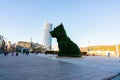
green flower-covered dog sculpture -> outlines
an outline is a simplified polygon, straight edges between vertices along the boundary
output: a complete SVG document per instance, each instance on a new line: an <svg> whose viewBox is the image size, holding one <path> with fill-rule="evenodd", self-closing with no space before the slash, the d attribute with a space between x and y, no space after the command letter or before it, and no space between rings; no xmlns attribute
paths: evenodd
<svg viewBox="0 0 120 80"><path fill-rule="evenodd" d="M78 46L72 41L70 39L67 35L65 30L62 24L62 22L60 25L55 28L54 29L54 30L50 32L51 35L54 39L54 37L57 38L58 45L59 49L59 53L58 56L62 56L75 57L81 57L81 52Z"/></svg>

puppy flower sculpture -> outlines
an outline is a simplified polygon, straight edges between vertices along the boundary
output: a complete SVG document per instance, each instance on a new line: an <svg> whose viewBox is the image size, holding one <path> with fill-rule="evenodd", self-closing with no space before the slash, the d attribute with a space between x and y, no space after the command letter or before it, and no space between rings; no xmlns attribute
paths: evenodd
<svg viewBox="0 0 120 80"><path fill-rule="evenodd" d="M59 52L58 56L62 56L73 57L81 57L81 52L78 46L72 41L71 40L67 35L62 23L55 28L54 29L54 30L50 32L50 33L52 37L57 39L58 44Z"/></svg>

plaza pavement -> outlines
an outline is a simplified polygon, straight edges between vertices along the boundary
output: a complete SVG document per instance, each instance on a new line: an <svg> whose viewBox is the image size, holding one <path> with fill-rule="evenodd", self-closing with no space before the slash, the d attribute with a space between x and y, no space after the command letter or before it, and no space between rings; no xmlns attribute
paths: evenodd
<svg viewBox="0 0 120 80"><path fill-rule="evenodd" d="M81 58L74 58L60 57L56 57L56 55L52 55L48 54L47 55L43 54L33 55L28 55L19 54L19 56L11 56L11 54L10 54L6 56L5 57L2 53L0 56L0 80L103 80L107 79L119 73L120 71L120 65L119 58L104 57L92 56L84 56ZM119 77L111 80L120 80Z"/></svg>

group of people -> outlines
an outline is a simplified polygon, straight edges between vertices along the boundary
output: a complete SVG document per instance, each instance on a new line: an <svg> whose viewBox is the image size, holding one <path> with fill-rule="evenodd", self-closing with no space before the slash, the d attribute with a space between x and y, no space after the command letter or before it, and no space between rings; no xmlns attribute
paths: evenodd
<svg viewBox="0 0 120 80"><path fill-rule="evenodd" d="M13 56L15 56L13 55L18 56L19 53L17 52L11 52L11 55ZM8 52L4 52L4 56L8 55Z"/></svg>
<svg viewBox="0 0 120 80"><path fill-rule="evenodd" d="M29 55L29 51L25 51L24 53L23 51L23 56L24 54Z"/></svg>
<svg viewBox="0 0 120 80"><path fill-rule="evenodd" d="M9 49L7 49L7 46L4 52L4 56L8 55L10 52L12 56L15 56L13 55L18 56L18 52L15 52L15 48L13 46Z"/></svg>

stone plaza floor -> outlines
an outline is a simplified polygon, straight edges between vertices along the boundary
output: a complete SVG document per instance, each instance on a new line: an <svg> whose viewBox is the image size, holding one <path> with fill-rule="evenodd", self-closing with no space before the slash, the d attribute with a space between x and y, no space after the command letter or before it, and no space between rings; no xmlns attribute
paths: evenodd
<svg viewBox="0 0 120 80"><path fill-rule="evenodd" d="M120 61L119 63L120 58L103 57L95 56L84 56L81 58L74 58L60 57L56 57L56 55L52 55L48 54L47 55L43 54L34 55L32 54L27 56L27 55L20 54L17 56L11 56L11 54L10 54L6 56L5 57L2 53L0 56L0 80L104 80L108 79L113 76L118 74L120 71ZM117 79L110 79L113 80L120 80L120 77L115 78Z"/></svg>

